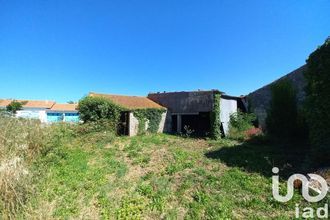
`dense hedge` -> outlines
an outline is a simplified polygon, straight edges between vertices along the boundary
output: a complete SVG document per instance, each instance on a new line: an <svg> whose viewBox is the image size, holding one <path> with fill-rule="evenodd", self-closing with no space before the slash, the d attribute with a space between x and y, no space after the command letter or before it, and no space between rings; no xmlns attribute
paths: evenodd
<svg viewBox="0 0 330 220"><path fill-rule="evenodd" d="M103 120L108 120L114 123L118 123L120 118L120 114L124 109L115 104L111 101L105 98L101 97L93 97L87 96L80 100L78 105L78 109L80 114L80 119L85 122L93 122Z"/></svg>
<svg viewBox="0 0 330 220"><path fill-rule="evenodd" d="M310 132L310 141L312 145L312 157L315 164L321 166L330 166L330 39L329 39L320 47L310 55L307 61L307 69L305 73L305 77L307 81L306 94L306 108L307 120Z"/></svg>
<svg viewBox="0 0 330 220"><path fill-rule="evenodd" d="M221 95L219 94L214 94L214 104L213 109L210 116L211 126L211 137L214 139L220 139L221 137L221 130L220 111L220 105Z"/></svg>
<svg viewBox="0 0 330 220"><path fill-rule="evenodd" d="M162 115L166 110L162 109L157 109L151 108L149 109L138 109L133 111L134 116L138 119L139 123L138 134L142 134L145 133L145 127L147 120L148 122L148 127L147 131L151 133L157 133L161 119Z"/></svg>

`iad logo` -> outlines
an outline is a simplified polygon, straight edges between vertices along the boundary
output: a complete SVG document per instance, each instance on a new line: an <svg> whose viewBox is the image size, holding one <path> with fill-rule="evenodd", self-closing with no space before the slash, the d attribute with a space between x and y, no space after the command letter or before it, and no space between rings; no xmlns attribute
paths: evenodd
<svg viewBox="0 0 330 220"><path fill-rule="evenodd" d="M325 198L329 189L326 180L322 177L316 174L307 174L310 178L310 180L307 179L307 177L301 174L295 174L291 176L290 176L287 183L287 193L284 197L279 194L279 176L277 175L273 175L272 180L272 185L273 197L278 201L283 203L288 201L292 199L294 191L294 181L299 179L302 183L302 194L305 200L312 203L318 202ZM314 181L318 182L321 188L317 190L315 188L311 188L311 182L316 182ZM317 196L312 196L308 193L310 188L317 192ZM272 170L273 174L277 174L279 173L279 169L275 166Z"/></svg>
<svg viewBox="0 0 330 220"><path fill-rule="evenodd" d="M295 174L290 176L287 183L287 193L284 197L279 194L279 175L273 175L272 180L273 181L272 185L273 197L278 201L283 203L288 201L292 199L294 191L294 182L297 180L301 181L302 193L305 200L312 203L318 202L322 200L327 194L329 188L325 179L318 175L314 174L308 174L310 180L307 179L307 177L301 174ZM320 207L315 210L310 207L306 207L302 209L299 206L299 204L296 204L295 211L295 217L298 218L310 219L314 219L315 216L320 219L328 219L329 215L329 211L328 204L325 204L324 207ZM271 170L275 174L279 174L279 168L275 167ZM309 189L312 189L317 195L312 197L309 193ZM313 183L317 183L318 187L312 187Z"/></svg>

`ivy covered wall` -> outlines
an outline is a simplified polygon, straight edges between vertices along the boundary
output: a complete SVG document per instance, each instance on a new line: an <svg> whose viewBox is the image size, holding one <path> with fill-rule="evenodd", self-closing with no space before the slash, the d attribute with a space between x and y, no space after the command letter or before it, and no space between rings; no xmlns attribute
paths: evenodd
<svg viewBox="0 0 330 220"><path fill-rule="evenodd" d="M162 117L162 114L166 112L166 110L164 109L160 109L150 108L148 109L138 109L133 111L133 115L137 118L139 123L138 128L138 134L151 133L157 133L159 128ZM146 128L147 126L147 130Z"/></svg>
<svg viewBox="0 0 330 220"><path fill-rule="evenodd" d="M211 137L214 139L220 139L221 137L221 131L220 126L221 128L220 113L220 106L221 94L214 93L214 100L213 109L211 112L210 122L211 124Z"/></svg>

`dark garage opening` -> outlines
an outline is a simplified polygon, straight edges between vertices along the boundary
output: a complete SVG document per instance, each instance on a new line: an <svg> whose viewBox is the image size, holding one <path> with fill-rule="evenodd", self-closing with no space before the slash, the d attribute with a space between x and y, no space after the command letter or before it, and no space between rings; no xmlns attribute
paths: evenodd
<svg viewBox="0 0 330 220"><path fill-rule="evenodd" d="M172 133L177 133L177 115L172 115L171 117L172 123L172 127L171 125L172 131Z"/></svg>
<svg viewBox="0 0 330 220"><path fill-rule="evenodd" d="M129 135L129 112L121 112L120 118L120 122L118 128L118 134L121 135Z"/></svg>
<svg viewBox="0 0 330 220"><path fill-rule="evenodd" d="M193 115L181 115L182 125L182 133L186 134L189 129L193 136L204 137L209 135L210 131L210 113L208 112L200 112L199 114Z"/></svg>

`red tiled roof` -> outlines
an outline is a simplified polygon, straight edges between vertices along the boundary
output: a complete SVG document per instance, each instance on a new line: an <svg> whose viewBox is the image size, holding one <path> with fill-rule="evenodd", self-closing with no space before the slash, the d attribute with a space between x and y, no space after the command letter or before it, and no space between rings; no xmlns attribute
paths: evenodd
<svg viewBox="0 0 330 220"><path fill-rule="evenodd" d="M23 103L23 107L26 108L46 108L50 109L55 103L54 101L45 101L27 100L16 100L15 101ZM15 100L2 100L0 102L0 107L5 107L10 104L10 103Z"/></svg>
<svg viewBox="0 0 330 220"><path fill-rule="evenodd" d="M55 103L50 110L55 111L76 111L78 105L76 104L61 104Z"/></svg>
<svg viewBox="0 0 330 220"><path fill-rule="evenodd" d="M48 109L52 108L52 106L56 103L53 101L41 101L27 100L25 104L22 105L26 108L48 108Z"/></svg>
<svg viewBox="0 0 330 220"><path fill-rule="evenodd" d="M13 101L11 100L0 100L0 107L5 107Z"/></svg>
<svg viewBox="0 0 330 220"><path fill-rule="evenodd" d="M130 96L118 95L104 94L100 94L91 92L89 95L89 96L94 97L102 97L106 98L110 100L116 104L123 107L130 109L139 109L150 108L165 109L164 107L151 100L146 97Z"/></svg>

